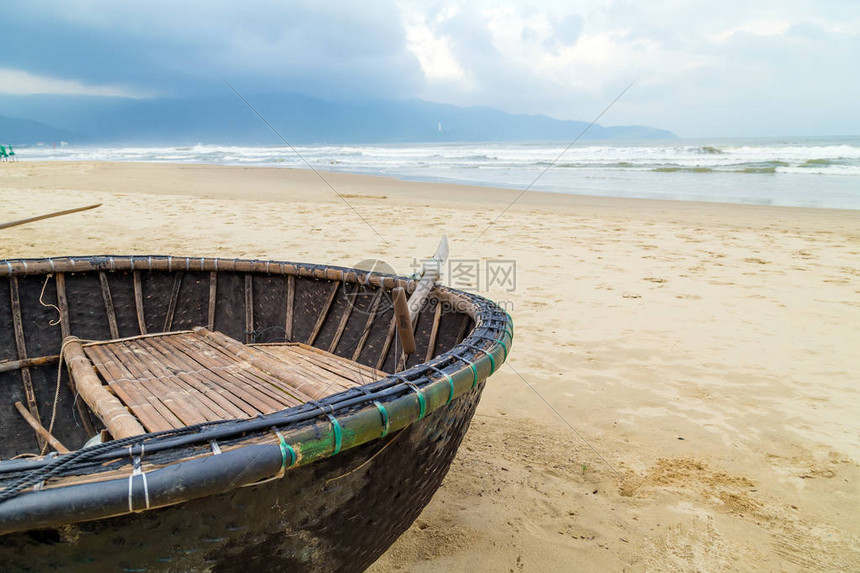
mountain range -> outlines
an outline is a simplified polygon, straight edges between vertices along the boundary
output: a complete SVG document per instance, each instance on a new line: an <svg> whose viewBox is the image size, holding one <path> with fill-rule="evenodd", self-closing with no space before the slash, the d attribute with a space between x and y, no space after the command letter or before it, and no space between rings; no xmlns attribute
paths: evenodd
<svg viewBox="0 0 860 573"><path fill-rule="evenodd" d="M28 144L40 142L55 142L79 139L78 135L72 132L52 127L43 123L34 121L7 117L0 115L0 145L17 144Z"/></svg>
<svg viewBox="0 0 860 573"><path fill-rule="evenodd" d="M221 96L177 99L165 98L140 99L51 96L3 97L0 101L0 108L6 114L28 119L16 119L0 116L0 141L22 144L63 140L78 144L182 144L205 143L235 145L264 145L278 142L278 138L244 102L233 94ZM374 100L355 102L334 102L297 94L258 94L246 99L288 142L298 144L353 143L569 141L573 139L587 126L587 122L555 119L545 115L512 114L488 107L462 107L419 100ZM603 126L594 124L581 139L592 140L621 139L668 139L676 137L671 132L646 126Z"/></svg>

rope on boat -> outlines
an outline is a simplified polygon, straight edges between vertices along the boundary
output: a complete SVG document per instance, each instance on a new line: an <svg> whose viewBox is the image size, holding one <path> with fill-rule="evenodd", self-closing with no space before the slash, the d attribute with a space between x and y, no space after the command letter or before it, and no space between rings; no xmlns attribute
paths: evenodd
<svg viewBox="0 0 860 573"><path fill-rule="evenodd" d="M53 434L59 402L59 397L61 385L63 360L64 360L64 353L67 343L71 340L64 340L61 345L58 358L57 376L53 403L52 412L48 429L48 434ZM45 442L42 447L40 455L44 455L49 444ZM76 392L75 404L77 400L77 394Z"/></svg>
<svg viewBox="0 0 860 573"><path fill-rule="evenodd" d="M56 383L51 416L49 425L47 430L49 434L53 434L58 409L62 375L62 369L66 347L71 342L76 341L68 338L62 342L58 357L58 362ZM90 346L106 344L112 342L134 340L159 336L164 336L166 333L153 333L109 341L83 340L78 338L77 342ZM55 308L59 312L59 308L51 304L45 304L42 298L49 278L54 275L49 275L42 287L42 293L40 296L39 301L43 306ZM49 444L46 440L41 449L40 455L45 455ZM62 321L62 316L55 322L49 322L50 326L55 326ZM75 404L79 395L75 394Z"/></svg>
<svg viewBox="0 0 860 573"><path fill-rule="evenodd" d="M62 321L62 314L59 308L55 305L51 303L46 303L43 298L45 293L46 288L48 283L53 276L53 274L48 274L42 286L41 292L39 298L39 303L44 307L49 308L53 308L58 313L58 319L49 321L49 326L55 326L59 325Z"/></svg>
<svg viewBox="0 0 860 573"><path fill-rule="evenodd" d="M332 482L339 480L352 474L360 470L366 466L384 451L393 443L405 433L401 432L397 434L369 458L353 469L335 477L327 480L324 485L327 485Z"/></svg>
<svg viewBox="0 0 860 573"><path fill-rule="evenodd" d="M96 463L118 457L110 455L110 451L143 441L156 441L153 445L157 447L157 438L179 438L190 435L209 427L238 421L234 420L222 420L202 423L184 428L166 430L138 436L132 436L99 444L67 454L46 465L32 470L0 491L0 503L10 499L29 487L56 477L70 474L88 463ZM374 393L370 393L370 388L362 388L363 398L340 399L340 403L334 399L332 404L326 399L322 402L312 401L299 408L305 412L291 416L290 425L319 416L312 411L319 410L322 414L334 418L329 414L338 410L373 402L378 397L389 397L407 388L407 383L415 386L401 374L380 382L382 387ZM247 427L264 424L266 428L285 423L275 417L267 419L250 420L238 423L236 428L226 431L226 435L238 435L255 429ZM335 435L335 454L339 453L342 442L342 428L337 420L333 419L333 428ZM384 419L384 435L388 433L389 421L388 415L383 406L381 413ZM469 363L475 372L475 366L458 356L443 357L443 362L455 357ZM201 440L207 440L211 438L204 434ZM423 398L423 392L418 396Z"/></svg>
<svg viewBox="0 0 860 573"><path fill-rule="evenodd" d="M184 435L194 433L207 426L233 421L233 420L208 422L173 430L165 430L141 436L132 436L98 444L56 457L51 463L29 472L0 491L0 504L19 494L24 490L41 482L45 482L52 478L62 475L65 470L73 469L107 451L132 445L144 439L150 439L172 435Z"/></svg>
<svg viewBox="0 0 860 573"><path fill-rule="evenodd" d="M198 426L205 427L216 424L236 421L234 420L220 420L199 424L194 427L185 428L173 431L166 431L147 434L136 437L142 439L150 439L157 438L166 434L172 434L176 436L187 435L195 432L189 430ZM108 342L126 341L167 335L169 333L151 333L127 337L120 339L108 341L80 340L80 342L89 346L92 345L104 344ZM72 473L74 468L78 467L83 464L87 463L89 456L83 459L79 463L77 460L81 460L81 456L76 456L74 460L69 460L69 468L59 468L58 472L50 477L62 476ZM11 488L17 485L13 484L0 491L0 503L13 496L30 486L25 485L10 495L4 495L12 492ZM307 403L317 407L323 414L327 414L326 408L328 408L328 412L334 412L334 405L312 401ZM389 424L388 416L383 407L382 411L384 420L383 421L384 431L382 437L388 433ZM33 473L45 471L48 468L53 468L54 464L49 464L32 470ZM114 440L103 444L106 446L116 447L120 446L120 440ZM59 382L62 371L61 364L58 368L58 389L59 387ZM367 394L371 393L364 386L358 387ZM374 341L382 336L383 333L379 333L374 337ZM111 449L110 447L99 448L99 452ZM36 483L40 483L50 478L46 477ZM363 376L361 372L357 371L359 378ZM57 400L55 400L55 406L54 415L56 412ZM291 424L300 421L298 417ZM84 450L78 450L77 454ZM178 331L181 332L192 332L190 331ZM68 457L64 455L64 460ZM52 416L52 425L54 419ZM11 272L11 264L10 266L10 274ZM380 316L376 318L381 318L381 314Z"/></svg>
<svg viewBox="0 0 860 573"><path fill-rule="evenodd" d="M139 453L135 456L134 449L134 444L128 447L129 452L133 465L132 472L129 476L128 489L128 505L130 513L138 512L150 509L151 505L147 479L146 474L142 469L142 459L144 454L145 446L143 443L139 444ZM145 508L141 509L135 510L133 500L133 490L134 478L138 476L142 478L144 492Z"/></svg>

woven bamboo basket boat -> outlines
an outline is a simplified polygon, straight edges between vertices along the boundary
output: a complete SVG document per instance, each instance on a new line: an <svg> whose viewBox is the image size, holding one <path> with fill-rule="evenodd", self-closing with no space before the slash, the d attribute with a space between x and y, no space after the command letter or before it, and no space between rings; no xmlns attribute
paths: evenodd
<svg viewBox="0 0 860 573"><path fill-rule="evenodd" d="M414 280L344 268L280 262L202 258L98 256L0 262L0 569L39 571L228 571L252 568L259 571L359 571L370 565L408 528L438 488L469 425L486 380L505 360L514 333L509 315L485 298L436 285L412 323L415 350L405 354L399 328L391 294L421 288Z"/></svg>

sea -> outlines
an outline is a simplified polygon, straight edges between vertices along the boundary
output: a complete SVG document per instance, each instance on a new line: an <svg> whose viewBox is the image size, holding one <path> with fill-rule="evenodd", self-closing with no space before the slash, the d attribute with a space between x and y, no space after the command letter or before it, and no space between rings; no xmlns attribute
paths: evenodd
<svg viewBox="0 0 860 573"><path fill-rule="evenodd" d="M114 161L282 167L381 175L416 181L446 182L584 195L844 209L860 209L860 137L729 139L678 139L662 141L608 142L462 143L327 145L295 146L280 145L264 146L197 145L179 146L113 146L41 145L17 149L20 160Z"/></svg>

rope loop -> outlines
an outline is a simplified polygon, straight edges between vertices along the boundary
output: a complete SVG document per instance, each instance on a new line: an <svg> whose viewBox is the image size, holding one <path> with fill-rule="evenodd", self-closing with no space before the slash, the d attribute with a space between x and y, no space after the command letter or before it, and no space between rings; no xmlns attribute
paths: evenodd
<svg viewBox="0 0 860 573"><path fill-rule="evenodd" d="M142 458L144 454L144 443L138 443L129 445L129 454L132 459L132 472L129 476L128 489L128 504L129 512L133 513L139 511L147 510L151 508L150 498L146 473L142 469ZM134 478L140 476L142 479L144 494L145 508L136 510L134 509L133 492ZM135 453L135 446L140 447Z"/></svg>
<svg viewBox="0 0 860 573"><path fill-rule="evenodd" d="M330 414L326 414L330 421L332 425L333 434L334 442L334 447L332 455L336 455L341 452L342 442L342 429L340 424L334 416Z"/></svg>
<svg viewBox="0 0 860 573"><path fill-rule="evenodd" d="M373 404L378 410L381 416L382 420L382 431L380 437L384 437L388 434L390 427L390 420L387 411L383 405L378 401L374 399Z"/></svg>
<svg viewBox="0 0 860 573"><path fill-rule="evenodd" d="M445 377L449 385L449 395L445 405L449 404L453 400L455 392L455 386L453 380L449 374L438 368L433 366L428 366L429 368L439 374Z"/></svg>
<svg viewBox="0 0 860 573"><path fill-rule="evenodd" d="M513 339L514 329L514 323L512 318L510 314L506 311L505 310L505 314L507 318L507 323L509 326L510 333L509 335L511 339ZM505 329L508 330L508 328Z"/></svg>
<svg viewBox="0 0 860 573"><path fill-rule="evenodd" d="M274 431L278 438L280 451L282 456L282 463L280 471L276 477L282 478L287 468L291 468L296 463L297 457L296 453L292 446L286 442L285 438L279 430L275 429ZM289 462L287 461L289 455Z"/></svg>
<svg viewBox="0 0 860 573"><path fill-rule="evenodd" d="M479 351L483 353L490 359L491 365L491 369L489 375L491 375L495 372L496 366L494 357L490 351L473 345L467 344L462 345L474 350ZM475 368L473 364L472 367L473 371L476 377L475 384L477 384L477 373Z"/></svg>
<svg viewBox="0 0 860 573"><path fill-rule="evenodd" d="M323 414L330 417L330 415L334 413L334 407L330 404L325 404L315 400L311 400L306 403L318 408L321 412Z"/></svg>
<svg viewBox="0 0 860 573"><path fill-rule="evenodd" d="M419 420L423 419L426 412L426 400L423 391L419 388L412 382L406 382L406 385L412 389L416 394L418 400L419 406Z"/></svg>
<svg viewBox="0 0 860 573"><path fill-rule="evenodd" d="M58 318L53 320L49 320L49 326L56 326L60 324L62 320L62 314L58 306L51 303L46 303L44 300L44 296L47 285L50 280L54 275L51 273L47 275L43 284L39 298L39 303L44 307L49 308L53 308L57 312Z"/></svg>
<svg viewBox="0 0 860 573"><path fill-rule="evenodd" d="M478 374L477 369L475 363L472 362L460 356L455 355L457 358L466 364L471 368L473 375L473 382L471 388L473 389L477 386L478 380Z"/></svg>
<svg viewBox="0 0 860 573"><path fill-rule="evenodd" d="M503 360L506 360L508 355L508 345L504 340L504 335L502 338L496 341L497 342L503 347L504 351L504 356Z"/></svg>

